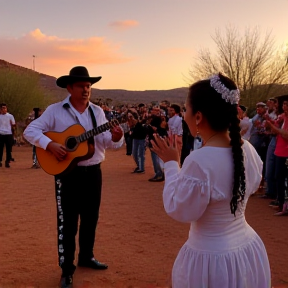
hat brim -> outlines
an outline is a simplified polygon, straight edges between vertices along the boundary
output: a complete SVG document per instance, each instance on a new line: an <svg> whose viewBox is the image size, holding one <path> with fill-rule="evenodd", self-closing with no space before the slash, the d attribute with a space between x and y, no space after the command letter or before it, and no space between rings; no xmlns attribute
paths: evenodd
<svg viewBox="0 0 288 288"><path fill-rule="evenodd" d="M59 77L56 81L57 86L61 87L62 88L67 88L67 84L68 85L72 83L79 82L90 82L91 84L92 85L99 81L102 77L100 76L96 77L92 77L82 76L84 77L78 76L74 76L67 75Z"/></svg>

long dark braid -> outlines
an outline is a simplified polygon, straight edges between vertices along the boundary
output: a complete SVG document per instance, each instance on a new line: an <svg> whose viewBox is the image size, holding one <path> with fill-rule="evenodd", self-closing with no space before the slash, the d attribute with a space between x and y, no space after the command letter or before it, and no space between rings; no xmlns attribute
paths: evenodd
<svg viewBox="0 0 288 288"><path fill-rule="evenodd" d="M243 142L241 138L240 131L240 127L239 125L240 121L237 115L237 105L231 105L230 123L229 132L230 140L231 138L230 144L232 148L234 167L234 181L233 185L232 198L230 204L231 213L235 215L238 205L238 201L244 200L246 186L245 183L245 177L244 160L242 146Z"/></svg>
<svg viewBox="0 0 288 288"><path fill-rule="evenodd" d="M225 131L229 130L230 144L232 148L234 168L234 180L232 194L232 198L230 204L231 213L235 215L238 205L238 203L244 199L246 186L245 183L245 175L244 160L242 148L243 141L241 140L240 129L239 125L240 121L237 116L237 104L231 104L230 101L225 101L222 97L221 92L216 91L216 89L212 88L209 79L205 80L199 81L190 86L188 98L189 98L191 105L193 114L199 111L205 116L211 127L215 131ZM224 86L231 91L237 89L236 84L229 78L219 73L219 79Z"/></svg>

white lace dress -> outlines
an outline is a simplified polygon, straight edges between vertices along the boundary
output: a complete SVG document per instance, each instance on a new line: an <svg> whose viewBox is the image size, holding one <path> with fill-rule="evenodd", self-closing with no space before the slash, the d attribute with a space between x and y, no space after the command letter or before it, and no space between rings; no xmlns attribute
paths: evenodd
<svg viewBox="0 0 288 288"><path fill-rule="evenodd" d="M246 182L246 190L245 201L238 205L236 217L230 212L230 201L232 196L233 178L233 169L232 148L205 147L194 151L186 158L181 170L175 161L166 162L164 166L165 172L165 184L163 194L164 207L168 215L178 221L191 223L188 239L179 252L174 264L172 274L172 288L266 288L271 287L270 274L270 268L266 250L262 241L255 231L246 222L244 213L249 196L256 191L261 180L262 170L262 163L257 153L250 143L245 141L243 145Z"/></svg>

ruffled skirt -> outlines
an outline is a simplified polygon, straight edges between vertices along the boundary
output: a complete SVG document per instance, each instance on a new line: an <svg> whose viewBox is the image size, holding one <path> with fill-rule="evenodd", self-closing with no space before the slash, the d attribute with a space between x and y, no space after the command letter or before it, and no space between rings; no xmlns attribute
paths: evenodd
<svg viewBox="0 0 288 288"><path fill-rule="evenodd" d="M271 282L270 267L265 247L259 236L254 231L252 237L248 238L245 243L241 246L228 251L217 251L217 246L213 252L213 246L208 250L198 250L190 244L192 239L188 239L179 252L174 264L172 274L172 287L175 288L271 288Z"/></svg>

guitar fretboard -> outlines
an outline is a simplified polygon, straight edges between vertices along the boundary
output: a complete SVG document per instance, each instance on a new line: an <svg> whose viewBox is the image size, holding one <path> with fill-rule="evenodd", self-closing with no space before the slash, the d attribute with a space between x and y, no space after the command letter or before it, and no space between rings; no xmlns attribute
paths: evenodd
<svg viewBox="0 0 288 288"><path fill-rule="evenodd" d="M78 139L77 140L77 142L82 142L86 141L90 138L108 130L114 126L118 125L120 123L116 120L112 120L112 121L106 123L98 127L94 128L91 130L87 131L84 133L74 138Z"/></svg>

